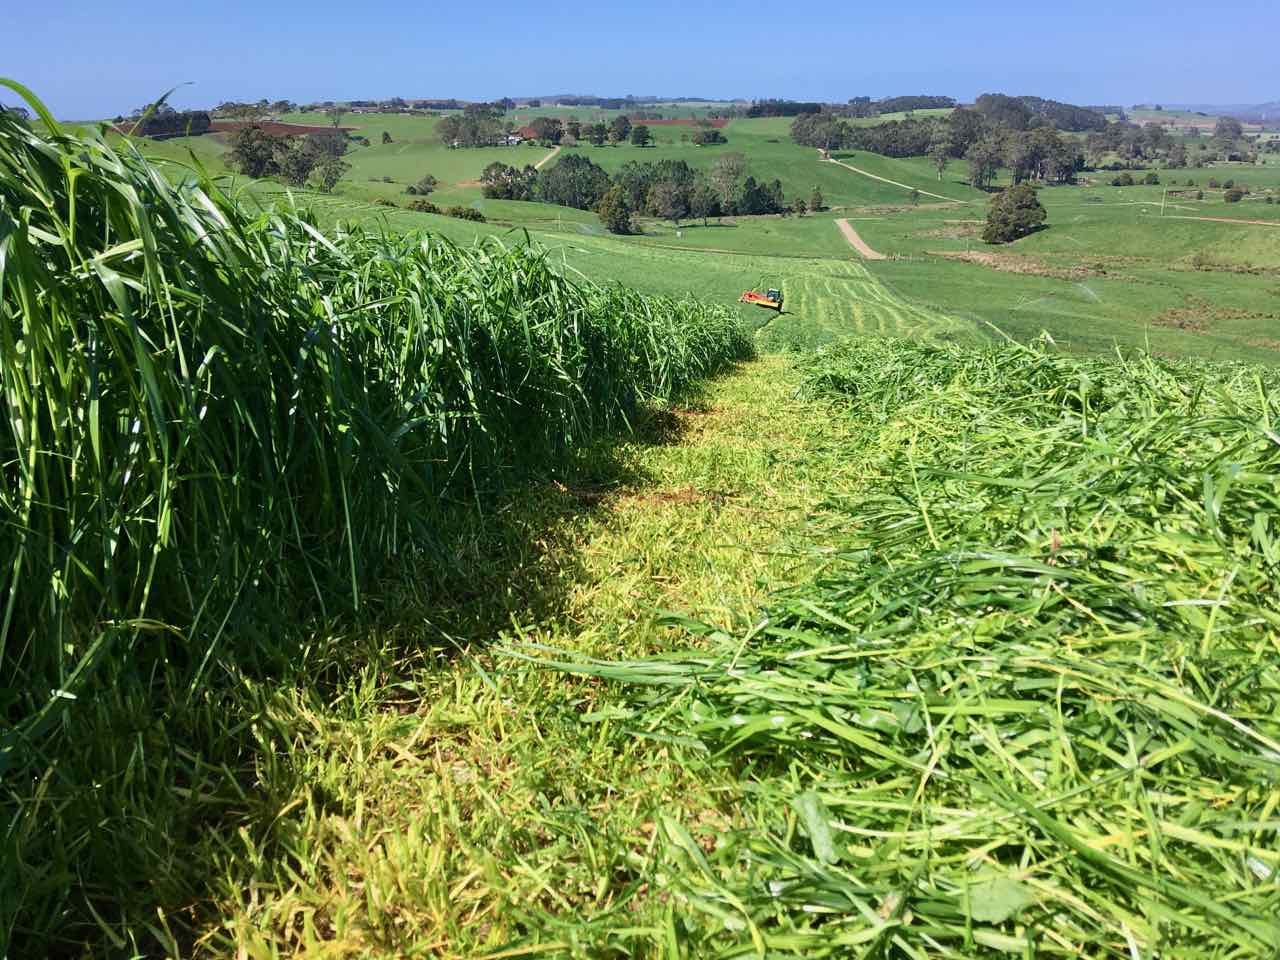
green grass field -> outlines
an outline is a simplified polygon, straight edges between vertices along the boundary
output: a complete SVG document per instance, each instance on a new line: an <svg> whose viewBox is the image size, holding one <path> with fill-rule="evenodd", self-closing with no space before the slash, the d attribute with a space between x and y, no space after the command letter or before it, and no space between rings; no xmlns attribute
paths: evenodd
<svg viewBox="0 0 1280 960"><path fill-rule="evenodd" d="M333 195L225 177L216 138L142 145L177 187L98 140L52 142L0 116L1 189L24 212L3 240L0 327L6 613L0 686L0 956L443 958L960 957L1251 959L1280 951L1277 833L1280 424L1280 220L1263 201L1165 199L1163 187L1043 189L1048 228L998 249L977 240L988 197L924 161L842 153L855 172L788 143L775 120L731 123L729 147L803 196L819 182L833 210L675 225L642 219L638 236L610 236L587 211L481 198L466 182L494 151L449 151L430 139L431 120L376 116ZM439 198L483 208L486 224L386 207L409 178L448 173ZM629 157L715 157L678 141L588 151L612 169ZM736 303L742 290L777 286L786 298L781 314ZM888 260L862 261L836 227L840 217ZM1238 169L1257 195L1280 185L1272 168ZM952 198L912 203L912 188Z"/></svg>

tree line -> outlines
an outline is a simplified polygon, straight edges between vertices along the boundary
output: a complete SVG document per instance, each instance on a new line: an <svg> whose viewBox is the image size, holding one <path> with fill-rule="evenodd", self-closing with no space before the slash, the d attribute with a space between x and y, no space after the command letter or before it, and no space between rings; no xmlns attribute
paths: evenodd
<svg viewBox="0 0 1280 960"><path fill-rule="evenodd" d="M609 231L624 234L634 232L633 216L644 214L678 223L687 218L707 219L715 216L773 214L824 206L820 191L815 190L808 200L785 201L780 180L764 183L751 175L744 155L730 152L719 157L708 171L695 171L684 160L628 161L613 177L587 157L571 153L541 172L528 165L521 169L498 162L490 164L480 176L485 197L542 202L596 211Z"/></svg>
<svg viewBox="0 0 1280 960"><path fill-rule="evenodd" d="M114 122L123 129L132 130L136 135L151 137L168 137L190 135L200 135L208 132L211 126L210 113L202 110L178 111L163 102L144 106L134 110L129 118L117 117Z"/></svg>

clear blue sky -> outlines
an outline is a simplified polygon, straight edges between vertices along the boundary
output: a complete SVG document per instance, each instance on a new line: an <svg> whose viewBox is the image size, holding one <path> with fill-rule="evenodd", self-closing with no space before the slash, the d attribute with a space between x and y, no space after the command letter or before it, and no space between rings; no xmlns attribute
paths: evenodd
<svg viewBox="0 0 1280 960"><path fill-rule="evenodd" d="M185 3L148 0L46 0L5 21L0 73L28 84L63 118L84 119L122 113L185 81L194 81L171 101L177 106L207 106L224 99L333 99L448 96L469 99L560 93L684 95L844 100L857 95L946 94L966 99L988 91L1038 95L1080 103L1192 102L1248 103L1280 99L1280 73L1276 69L1280 6L1275 0L1224 0L1216 5L1124 0L1109 4L1027 4L925 0L868 4L850 0L795 0L791 2L664 0L631 4L544 2L423 3L406 0L271 0Z"/></svg>

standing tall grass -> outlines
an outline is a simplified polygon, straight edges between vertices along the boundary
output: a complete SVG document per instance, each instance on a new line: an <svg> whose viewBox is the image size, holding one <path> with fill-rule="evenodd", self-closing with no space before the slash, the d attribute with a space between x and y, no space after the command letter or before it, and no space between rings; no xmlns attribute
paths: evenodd
<svg viewBox="0 0 1280 960"><path fill-rule="evenodd" d="M850 456L871 478L858 497L831 502L811 532L821 565L813 579L779 595L749 634L731 637L694 623L704 648L630 663L561 663L564 668L625 683L640 731L682 748L685 763L736 772L742 791L728 807L745 824L705 852L676 821L664 820L669 860L646 880L664 884L675 910L661 947L699 956L964 956L1001 952L1044 957L1274 957L1280 949L1280 412L1271 372L1154 361L1080 361L1014 345L983 351L876 340L826 351L807 359L808 389L848 419ZM600 939L629 944L638 935L630 917L601 919Z"/></svg>
<svg viewBox="0 0 1280 960"><path fill-rule="evenodd" d="M305 615L359 602L361 590L389 559L430 552L440 502L485 494L555 464L594 435L625 425L639 404L670 397L751 348L727 311L574 282L556 273L537 249L491 242L466 250L431 236L395 237L348 229L325 235L303 212L251 212L197 171L178 186L129 146L111 146L104 132L69 133L27 93L42 120L40 131L0 112L0 725L0 770L58 752L51 733L77 737L77 715L92 674L105 660L147 679L159 665L193 689L221 657L252 656L253 631L227 629L257 611Z"/></svg>

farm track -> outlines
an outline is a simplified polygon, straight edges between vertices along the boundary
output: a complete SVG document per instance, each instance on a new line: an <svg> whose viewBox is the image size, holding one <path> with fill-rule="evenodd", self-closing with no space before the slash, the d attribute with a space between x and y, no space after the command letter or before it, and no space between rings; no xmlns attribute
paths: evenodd
<svg viewBox="0 0 1280 960"><path fill-rule="evenodd" d="M560 153L561 148L558 144L553 149L534 165L534 169L540 169L554 158Z"/></svg>
<svg viewBox="0 0 1280 960"><path fill-rule="evenodd" d="M834 221L845 238L854 249L867 260L882 260L886 259L885 255L873 249L865 242L851 225L847 218L841 218Z"/></svg>
<svg viewBox="0 0 1280 960"><path fill-rule="evenodd" d="M868 178L896 186L908 191L917 190L920 195L935 198L949 203L963 205L969 202L960 200L923 190L904 183L883 177L833 158L819 161L832 163Z"/></svg>

